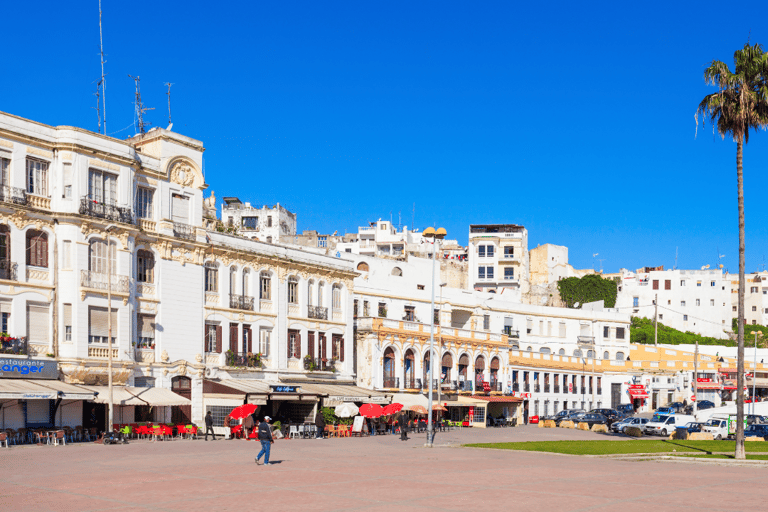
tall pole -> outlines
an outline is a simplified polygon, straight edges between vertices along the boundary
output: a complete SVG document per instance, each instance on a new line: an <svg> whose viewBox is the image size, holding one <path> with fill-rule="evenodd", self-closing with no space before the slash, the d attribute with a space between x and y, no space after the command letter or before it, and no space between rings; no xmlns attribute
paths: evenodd
<svg viewBox="0 0 768 512"><path fill-rule="evenodd" d="M592 405L591 409L594 409L596 405L596 383L597 385L595 370L596 347L595 343L595 339L593 337L592 350L592 378L591 376L592 384L591 386L592 390Z"/></svg>
<svg viewBox="0 0 768 512"><path fill-rule="evenodd" d="M100 41L101 73L102 100L103 116L103 126L105 136L107 134L106 109L106 81L104 71L104 56L103 47L102 24L102 17L101 0L99 0L99 21Z"/></svg>
<svg viewBox="0 0 768 512"><path fill-rule="evenodd" d="M655 306L654 329L654 340L655 346L658 346L658 292L655 296L654 304Z"/></svg>
<svg viewBox="0 0 768 512"><path fill-rule="evenodd" d="M434 313L431 315L430 336L430 349L429 372L429 386L428 415L427 438L426 447L432 447L434 435L432 418L433 398L433 376L435 363L434 360L434 327L435 329L434 314L435 284L435 266L436 244L437 240L433 235L432 276L431 299L431 311Z"/></svg>
<svg viewBox="0 0 768 512"><path fill-rule="evenodd" d="M112 260L111 242L109 232L107 229L107 248L108 270L107 280L108 280L107 294L108 306L108 397L109 401L108 426L108 432L113 432L114 407L113 404L113 382L112 369L113 365L112 348L112 323L111 312L112 308L111 301Z"/></svg>
<svg viewBox="0 0 768 512"><path fill-rule="evenodd" d="M442 352L441 348L442 346L442 339L441 332L442 328L441 324L442 296L443 287L444 283L440 282L440 301L438 307L439 311L438 315L438 349ZM442 384L442 359L439 359L439 370L438 374L439 378L438 385L438 405L442 406L441 402L442 400L441 396ZM434 321L434 307L433 309L433 323Z"/></svg>
<svg viewBox="0 0 768 512"><path fill-rule="evenodd" d="M762 333L759 331L754 331L753 333L755 336L754 354L753 369L753 390L751 408L751 414L755 415L754 414L754 406L756 394L756 374L757 340L758 334Z"/></svg>
<svg viewBox="0 0 768 512"><path fill-rule="evenodd" d="M696 343L694 357L694 363L693 396L694 400L693 401L693 414L695 418L697 411L697 399L698 401L697 392L698 388L697 384L698 380L698 340L696 340Z"/></svg>

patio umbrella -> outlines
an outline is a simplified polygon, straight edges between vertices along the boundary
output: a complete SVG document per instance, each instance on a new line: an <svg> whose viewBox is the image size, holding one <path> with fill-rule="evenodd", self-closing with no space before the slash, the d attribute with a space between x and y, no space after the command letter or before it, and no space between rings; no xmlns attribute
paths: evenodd
<svg viewBox="0 0 768 512"><path fill-rule="evenodd" d="M424 407L420 405L412 405L410 406L405 409L416 413L417 414L426 415L428 410Z"/></svg>
<svg viewBox="0 0 768 512"><path fill-rule="evenodd" d="M242 419L253 414L257 410L258 406L255 404L244 404L237 407L228 415L234 419Z"/></svg>
<svg viewBox="0 0 768 512"><path fill-rule="evenodd" d="M393 403L388 405L383 408L383 415L387 416L395 414L399 412L403 409L403 405L399 403Z"/></svg>
<svg viewBox="0 0 768 512"><path fill-rule="evenodd" d="M434 411L447 411L447 409L445 407L438 403L434 403L432 409Z"/></svg>
<svg viewBox="0 0 768 512"><path fill-rule="evenodd" d="M346 402L336 407L334 413L337 417L341 418L345 418L352 417L358 414L359 408L352 403Z"/></svg>
<svg viewBox="0 0 768 512"><path fill-rule="evenodd" d="M365 404L360 407L359 411L361 415L367 418L377 418L383 415L383 411L384 411L382 407L376 404Z"/></svg>

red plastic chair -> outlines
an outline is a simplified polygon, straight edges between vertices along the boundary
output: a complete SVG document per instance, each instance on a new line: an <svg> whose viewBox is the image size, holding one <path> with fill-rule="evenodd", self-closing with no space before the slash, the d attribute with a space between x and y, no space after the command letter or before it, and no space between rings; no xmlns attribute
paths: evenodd
<svg viewBox="0 0 768 512"><path fill-rule="evenodd" d="M188 433L187 429L185 425L178 425L176 426L177 432L177 436L181 438L183 438L185 434L186 434Z"/></svg>
<svg viewBox="0 0 768 512"><path fill-rule="evenodd" d="M243 432L242 425L235 425L237 426L230 427L231 431L231 436L234 438L242 438L243 436Z"/></svg>

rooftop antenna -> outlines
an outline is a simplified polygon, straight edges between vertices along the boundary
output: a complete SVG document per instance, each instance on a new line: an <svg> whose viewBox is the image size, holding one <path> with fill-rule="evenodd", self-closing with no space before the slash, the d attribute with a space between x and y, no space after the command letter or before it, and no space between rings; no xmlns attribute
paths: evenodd
<svg viewBox="0 0 768 512"><path fill-rule="evenodd" d="M673 270L676 270L677 269L678 261L678 247L676 246L675 260L675 264L674 265Z"/></svg>
<svg viewBox="0 0 768 512"><path fill-rule="evenodd" d="M413 204L412 222L412 230L416 229L415 228L415 201Z"/></svg>
<svg viewBox="0 0 768 512"><path fill-rule="evenodd" d="M402 231L401 216L401 211L399 211L398 214L398 231Z"/></svg>
<svg viewBox="0 0 768 512"><path fill-rule="evenodd" d="M133 77L130 73L128 76L134 80L136 85L135 100L135 113L138 126L138 132L144 135L145 131L145 127L152 123L145 123L143 119L143 113L149 110L154 110L154 108L148 108L144 107L141 99L140 86L140 76Z"/></svg>
<svg viewBox="0 0 768 512"><path fill-rule="evenodd" d="M97 99L97 103L96 107L91 107L96 109L97 111L98 126L97 133L101 133L101 117L100 94L100 88L102 84L101 79L97 84L97 88L94 94Z"/></svg>
<svg viewBox="0 0 768 512"><path fill-rule="evenodd" d="M168 97L168 117L169 129L172 124L171 107L171 86L175 84L167 82L163 84L168 87L167 93L166 93Z"/></svg>
<svg viewBox="0 0 768 512"><path fill-rule="evenodd" d="M594 253L593 256L593 270L597 271L596 270L595 259L599 254L600 253Z"/></svg>
<svg viewBox="0 0 768 512"><path fill-rule="evenodd" d="M725 255L721 255L719 251L719 247L717 247L718 261L718 267L716 268L722 268L721 261L722 258L725 258Z"/></svg>
<svg viewBox="0 0 768 512"><path fill-rule="evenodd" d="M600 272L602 275L603 271L603 266L602 262L606 259L598 259L598 260L600 263Z"/></svg>
<svg viewBox="0 0 768 512"><path fill-rule="evenodd" d="M100 82L101 88L103 115L103 132L106 136L106 90L106 83L104 69L105 59L104 61L102 26L102 17L101 0L99 0L99 21L100 43L101 78Z"/></svg>

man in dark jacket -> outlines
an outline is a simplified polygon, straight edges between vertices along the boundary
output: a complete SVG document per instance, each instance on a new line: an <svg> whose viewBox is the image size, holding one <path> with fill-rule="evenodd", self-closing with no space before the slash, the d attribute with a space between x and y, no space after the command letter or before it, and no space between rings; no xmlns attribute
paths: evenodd
<svg viewBox="0 0 768 512"><path fill-rule="evenodd" d="M265 456L264 465L269 465L269 461L271 444L274 442L271 426L269 423L271 419L269 416L265 416L258 426L258 438L262 447L255 460L256 464L261 465L260 459L263 454Z"/></svg>
<svg viewBox="0 0 768 512"><path fill-rule="evenodd" d="M213 440L215 440L215 434L213 430L213 420L211 411L209 410L206 415L205 418L205 425L206 429L205 436L205 441L207 441L208 433L210 432L212 436Z"/></svg>
<svg viewBox="0 0 768 512"><path fill-rule="evenodd" d="M409 439L408 436L408 421L407 417L403 416L402 415L399 421L401 433L401 437L400 440L404 441Z"/></svg>
<svg viewBox="0 0 768 512"><path fill-rule="evenodd" d="M320 439L324 439L324 435L325 421L322 412L318 410L316 414L315 425L317 429L316 438Z"/></svg>

